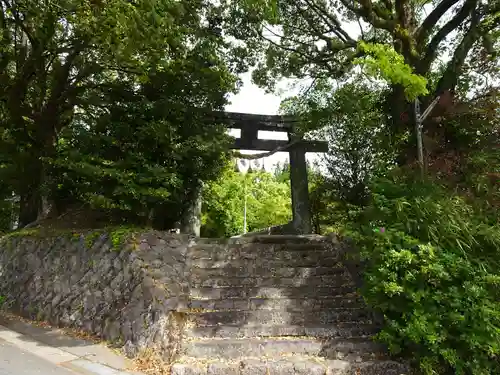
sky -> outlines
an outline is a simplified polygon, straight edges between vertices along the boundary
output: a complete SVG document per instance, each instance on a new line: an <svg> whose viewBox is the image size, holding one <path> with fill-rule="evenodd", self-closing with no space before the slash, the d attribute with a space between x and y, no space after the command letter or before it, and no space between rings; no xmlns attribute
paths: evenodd
<svg viewBox="0 0 500 375"><path fill-rule="evenodd" d="M246 73L240 76L243 84L239 93L230 97L230 104L226 107L226 111L232 112L271 115L277 115L281 101L285 96L281 97L277 95L265 93L265 90L261 89L251 82L251 73ZM272 171L277 163L283 163L288 160L288 152L280 152L263 159L264 167L267 171ZM258 137L261 139L279 139L288 140L286 133L264 131L260 131ZM242 150L242 153L258 153L264 151L256 151ZM238 137L238 133L230 130L229 134ZM293 93L288 93L288 95L293 95Z"/></svg>

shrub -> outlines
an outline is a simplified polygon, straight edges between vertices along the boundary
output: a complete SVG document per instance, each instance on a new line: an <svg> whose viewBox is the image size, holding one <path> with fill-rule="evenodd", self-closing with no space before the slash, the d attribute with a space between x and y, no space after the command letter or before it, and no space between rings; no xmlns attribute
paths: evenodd
<svg viewBox="0 0 500 375"><path fill-rule="evenodd" d="M378 336L394 354L406 355L414 360L425 374L461 374L482 375L500 373L500 267L500 226L493 225L470 204L436 184L417 182L403 176L378 181L372 186L373 202L361 212L349 232L360 248L362 257L367 261L363 294L368 304L384 314L386 325Z"/></svg>

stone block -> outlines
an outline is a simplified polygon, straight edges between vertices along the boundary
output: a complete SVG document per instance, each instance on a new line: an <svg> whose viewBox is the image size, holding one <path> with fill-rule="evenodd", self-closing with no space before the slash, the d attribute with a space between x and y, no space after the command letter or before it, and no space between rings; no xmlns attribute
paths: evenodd
<svg viewBox="0 0 500 375"><path fill-rule="evenodd" d="M267 375L268 370L267 363L263 361L253 360L248 359L250 360L244 360L241 364L240 375Z"/></svg>
<svg viewBox="0 0 500 375"><path fill-rule="evenodd" d="M298 375L325 375L326 371L326 366L312 361L296 361L295 363L294 361L294 366L295 374Z"/></svg>
<svg viewBox="0 0 500 375"><path fill-rule="evenodd" d="M268 370L268 374L271 375L295 375L295 372L294 363L290 361L271 361L267 363Z"/></svg>
<svg viewBox="0 0 500 375"><path fill-rule="evenodd" d="M239 375L240 367L239 363L233 363L215 362L217 363L212 363L208 364L207 370L207 374L210 375Z"/></svg>
<svg viewBox="0 0 500 375"><path fill-rule="evenodd" d="M171 375L206 375L207 371L206 367L194 364L181 364L177 363L172 365L171 370Z"/></svg>
<svg viewBox="0 0 500 375"><path fill-rule="evenodd" d="M350 375L353 369L351 365L348 361L339 360L335 359L337 360L331 360L327 361L327 370L326 374L329 375ZM351 375L359 375L356 371ZM384 374L379 374L382 375Z"/></svg>

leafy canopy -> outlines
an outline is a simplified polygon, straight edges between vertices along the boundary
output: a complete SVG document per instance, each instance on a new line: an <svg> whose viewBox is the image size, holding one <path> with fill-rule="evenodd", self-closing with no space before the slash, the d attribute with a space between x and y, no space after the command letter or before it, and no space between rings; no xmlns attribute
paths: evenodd
<svg viewBox="0 0 500 375"><path fill-rule="evenodd" d="M0 177L9 192L13 191L20 196L20 220L22 225L61 211L68 200L100 202L103 206L139 209L143 216L158 203L168 198L178 202L184 199L182 186L191 186L216 175L225 139L219 126L206 127L201 120L205 113L224 108L227 93L235 90L236 78L234 74L242 67L238 55L220 35L213 20L219 8L210 2L194 0L140 0L132 3L123 1L27 0L16 1L2 0L0 11L0 34L2 38L0 60L0 164Z"/></svg>

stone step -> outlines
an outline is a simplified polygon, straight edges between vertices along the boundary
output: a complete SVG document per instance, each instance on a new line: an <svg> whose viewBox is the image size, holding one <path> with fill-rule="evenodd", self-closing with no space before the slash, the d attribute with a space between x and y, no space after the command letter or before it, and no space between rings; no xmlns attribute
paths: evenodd
<svg viewBox="0 0 500 375"><path fill-rule="evenodd" d="M263 358L246 358L232 361L223 360L200 361L195 358L182 357L171 366L171 375L410 375L409 367L393 361L383 360L375 360L360 362L351 362L344 360L329 360L319 357L301 356L295 355L292 357L283 357L275 359Z"/></svg>
<svg viewBox="0 0 500 375"><path fill-rule="evenodd" d="M327 237L318 235L258 235L250 237L252 243L271 244L331 244L332 242Z"/></svg>
<svg viewBox="0 0 500 375"><path fill-rule="evenodd" d="M318 255L312 254L308 254L304 257L293 257L293 253L288 252L281 256L276 256L272 258L256 257L251 258L237 257L232 258L228 256L219 256L209 257L211 256L192 258L191 263L193 267L204 268L243 268L241 269L258 267L262 268L299 267L329 267L334 268L344 266L339 260L339 257L331 254L322 254ZM290 255L289 259L283 259L284 256L288 257Z"/></svg>
<svg viewBox="0 0 500 375"><path fill-rule="evenodd" d="M207 279L215 277L254 277L258 276L265 277L308 277L319 276L342 275L348 274L347 270L340 262L337 266L331 267L287 267L282 265L279 267L272 267L268 264L264 264L260 266L249 264L245 266L235 267L229 263L226 267L208 267L204 268L200 267L191 267L191 277L196 280L201 279Z"/></svg>
<svg viewBox="0 0 500 375"><path fill-rule="evenodd" d="M298 311L292 312L285 310L266 310L244 311L224 311L202 312L193 312L188 314L189 320L197 326L242 325L248 324L253 325L303 325L307 324L314 325L332 325L341 322L351 322L356 321L360 323L371 323L372 315L365 309L358 308L348 309L340 309L309 311Z"/></svg>
<svg viewBox="0 0 500 375"><path fill-rule="evenodd" d="M325 298L237 298L221 300L213 299L191 299L187 306L187 311L191 309L212 310L278 310L285 309L289 311L295 311L314 310L338 308L346 307L351 308L365 306L361 297L354 295L348 296Z"/></svg>
<svg viewBox="0 0 500 375"><path fill-rule="evenodd" d="M330 337L334 338L369 337L377 333L380 329L373 324L362 324L358 322L349 322L326 326L316 325L243 325L225 325L206 327L198 327L192 326L185 331L186 337L199 338L232 338L261 337L294 336L301 337L305 336L310 337L317 337L321 338Z"/></svg>
<svg viewBox="0 0 500 375"><path fill-rule="evenodd" d="M231 298L281 298L285 297L298 298L303 298L307 297L312 298L333 297L338 296L351 295L356 292L356 288L352 285L339 286L335 287L321 287L305 285L296 287L263 287L259 288L251 287L198 287L190 289L190 297L196 299L221 299L223 300Z"/></svg>
<svg viewBox="0 0 500 375"><path fill-rule="evenodd" d="M243 252L247 253L258 252L266 252L270 251L275 252L288 250L289 251L298 251L296 252L323 250L334 251L334 247L330 246L326 243L319 241L311 241L307 242L294 242L272 243L231 243L227 244L207 243L199 243L191 246L190 251L199 252L197 251L219 252L223 251L228 252Z"/></svg>
<svg viewBox="0 0 500 375"><path fill-rule="evenodd" d="M287 261L296 258L307 260L308 259L334 258L339 259L340 252L336 249L331 250L318 247L306 248L302 247L298 249L291 248L290 246L285 247L279 246L251 247L231 247L227 248L215 247L194 247L189 250L189 257L192 259L229 260L234 260L238 259L247 260L271 259L272 260Z"/></svg>
<svg viewBox="0 0 500 375"><path fill-rule="evenodd" d="M347 271L346 273L337 275L315 276L278 277L231 277L223 276L206 279L194 277L190 280L191 286L196 288L201 287L243 287L252 288L275 287L279 288L288 287L298 287L302 286L317 287L330 287L353 286L355 285Z"/></svg>
<svg viewBox="0 0 500 375"><path fill-rule="evenodd" d="M357 339L338 339L320 340L312 338L286 338L282 337L277 339L270 338L264 339L251 338L239 339L197 339L190 341L186 341L182 349L182 354L189 357L202 358L233 358L231 359L246 357L269 357L290 354L294 354L324 357L328 359L340 359L361 357L363 359L372 359L383 355L385 348L381 345L372 341L363 338Z"/></svg>
<svg viewBox="0 0 500 375"><path fill-rule="evenodd" d="M310 243L325 244L330 244L333 242L328 237L317 235L255 235L251 236L228 238L198 238L196 244L199 245L224 245L229 246L233 245L260 244L306 244Z"/></svg>

